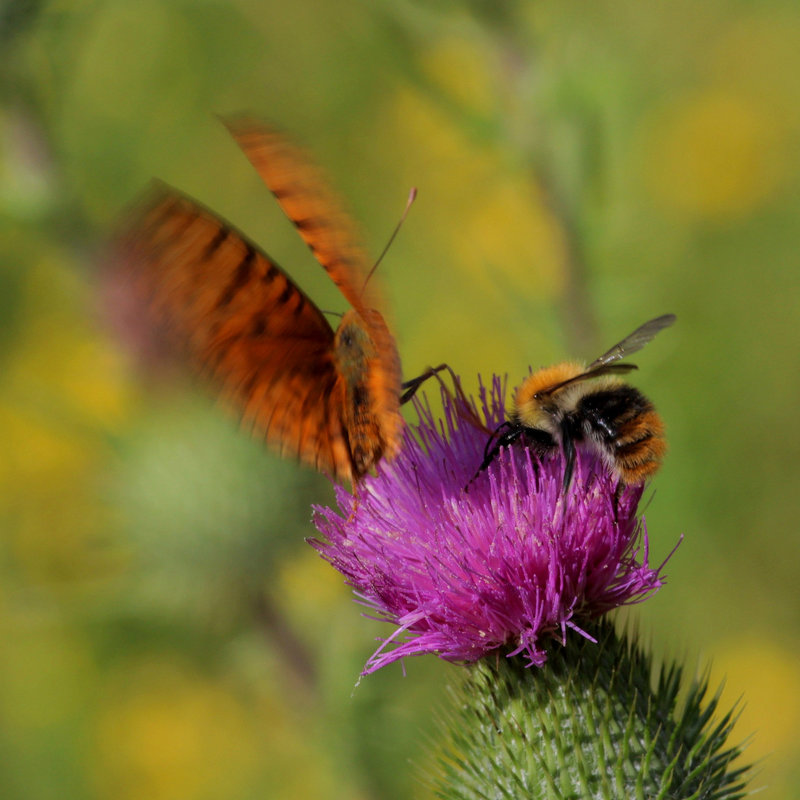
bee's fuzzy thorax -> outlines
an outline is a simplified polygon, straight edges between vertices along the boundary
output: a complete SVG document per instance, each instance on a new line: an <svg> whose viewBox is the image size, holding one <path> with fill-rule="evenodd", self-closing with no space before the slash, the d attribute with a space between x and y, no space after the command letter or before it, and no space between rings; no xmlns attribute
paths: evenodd
<svg viewBox="0 0 800 800"><path fill-rule="evenodd" d="M553 424L565 413L572 411L580 398L589 392L613 388L621 383L618 377L605 375L588 381L578 381L550 394L548 390L583 374L586 368L584 364L579 362L563 362L534 371L518 388L516 392L513 415L516 421L530 428L538 428L552 432Z"/></svg>
<svg viewBox="0 0 800 800"><path fill-rule="evenodd" d="M525 379L516 392L515 404L517 408L532 401L536 395L558 384L580 375L585 370L585 364L578 362L563 362L558 364L538 369Z"/></svg>

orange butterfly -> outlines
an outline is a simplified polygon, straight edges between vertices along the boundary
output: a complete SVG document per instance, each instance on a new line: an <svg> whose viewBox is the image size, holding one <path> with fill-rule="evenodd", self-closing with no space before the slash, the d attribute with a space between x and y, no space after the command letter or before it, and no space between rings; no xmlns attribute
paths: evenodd
<svg viewBox="0 0 800 800"><path fill-rule="evenodd" d="M382 316L375 283L368 283L369 265L347 216L308 157L275 130L251 119L239 118L225 124L316 258L351 305L335 332L318 308L271 258L228 223L172 187L158 183L126 228L120 241L126 262L132 266L135 284L143 291L155 315L188 350L191 357L222 386L223 396L242 410L243 421L283 455L295 457L334 478L356 482L382 458L391 459L399 449L403 424L399 409L402 389L400 361L395 342ZM407 400L419 384L417 379L403 398Z"/></svg>

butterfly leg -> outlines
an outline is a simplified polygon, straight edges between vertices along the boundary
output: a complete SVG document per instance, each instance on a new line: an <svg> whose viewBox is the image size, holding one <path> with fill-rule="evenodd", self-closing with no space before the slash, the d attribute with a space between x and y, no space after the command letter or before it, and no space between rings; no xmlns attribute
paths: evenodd
<svg viewBox="0 0 800 800"><path fill-rule="evenodd" d="M435 367L430 367L418 376L403 383L401 387L404 391L400 398L401 405L406 403L412 399L422 384L432 377L436 376L443 370L447 370L453 379L454 385L458 385L452 369L445 362Z"/></svg>
<svg viewBox="0 0 800 800"><path fill-rule="evenodd" d="M354 487L353 496L353 502L351 508L349 516L348 514L347 525L352 524L358 512L359 508L359 496L356 487Z"/></svg>

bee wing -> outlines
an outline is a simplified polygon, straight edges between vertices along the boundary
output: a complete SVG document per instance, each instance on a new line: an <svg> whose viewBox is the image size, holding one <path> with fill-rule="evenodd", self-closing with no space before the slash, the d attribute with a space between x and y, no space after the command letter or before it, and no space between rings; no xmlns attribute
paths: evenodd
<svg viewBox="0 0 800 800"><path fill-rule="evenodd" d="M330 188L323 174L304 151L290 142L278 131L253 118L242 116L222 120L244 153L266 184L317 260L323 267L350 304L360 313L366 308L378 308L382 305L373 281L369 282L368 290L363 287L370 269L368 259L360 244L355 228L337 196Z"/></svg>
<svg viewBox="0 0 800 800"><path fill-rule="evenodd" d="M221 386L223 397L238 408L245 423L284 455L293 456L335 477L351 479L353 465L341 417L345 385L335 366L333 353L334 333L322 313L277 264L229 224L178 191L158 183L128 223L115 244L131 287L151 310L153 320L165 326L168 336Z"/></svg>
<svg viewBox="0 0 800 800"><path fill-rule="evenodd" d="M604 366L620 360L644 347L657 333L673 324L677 318L674 314L666 314L651 320L642 325L590 364L588 366L585 374Z"/></svg>

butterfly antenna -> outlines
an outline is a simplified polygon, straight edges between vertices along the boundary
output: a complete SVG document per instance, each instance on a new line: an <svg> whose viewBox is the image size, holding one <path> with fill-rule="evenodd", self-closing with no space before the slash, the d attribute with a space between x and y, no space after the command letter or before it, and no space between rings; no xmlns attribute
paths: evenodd
<svg viewBox="0 0 800 800"><path fill-rule="evenodd" d="M366 287L368 282L388 251L406 218L411 206L415 200L417 195L417 190L414 186L410 191L406 206L399 221L385 246L375 263L370 270L365 279L361 289L362 295Z"/></svg>
<svg viewBox="0 0 800 800"><path fill-rule="evenodd" d="M343 316L342 312L326 310L322 310L322 313L328 315L334 316L339 318L340 320Z"/></svg>

